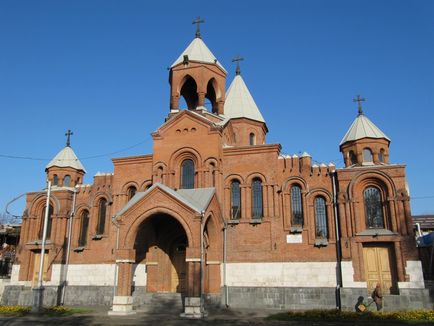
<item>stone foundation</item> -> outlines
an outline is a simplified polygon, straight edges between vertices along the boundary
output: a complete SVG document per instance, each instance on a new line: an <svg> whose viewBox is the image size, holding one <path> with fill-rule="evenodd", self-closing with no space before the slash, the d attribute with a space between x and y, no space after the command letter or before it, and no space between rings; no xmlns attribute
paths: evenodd
<svg viewBox="0 0 434 326"><path fill-rule="evenodd" d="M336 309L336 293L335 288L289 287L228 287L228 303L230 308L296 310L317 309ZM190 311L197 312L197 300L185 298L179 294L161 294L147 293L144 287L136 287L131 298L133 307L160 309L163 312L167 310L167 305L185 312ZM434 292L427 289L410 289L404 288L400 290L400 295L384 295L384 311L414 309L432 309L434 301ZM68 286L65 293L65 305L104 305L111 308L113 301L113 287L101 286ZM18 285L5 285L1 305L32 305L32 291L30 287ZM366 288L341 288L341 298L342 310L354 311L359 296L364 296L364 302L372 302ZM61 294L61 287L46 286L44 292L44 305L55 305L60 302ZM223 288L220 295L206 295L204 301L206 309L212 309L225 308L225 292ZM374 303L371 308L376 308Z"/></svg>
<svg viewBox="0 0 434 326"><path fill-rule="evenodd" d="M113 296L113 287L105 286L68 286L65 290L65 305L104 305L109 306L112 304ZM4 305L19 305L32 306L32 289L29 287L17 285L4 286L5 287L1 302ZM44 286L44 290L43 301L44 305L58 305L61 301L61 287L53 286Z"/></svg>
<svg viewBox="0 0 434 326"><path fill-rule="evenodd" d="M312 288L290 287L228 287L228 303L231 308L273 309L288 310L327 309L336 309L336 288ZM383 301L383 310L387 311L398 310L421 309L432 309L434 301L434 293L430 293L429 289L400 289L400 295L385 295ZM364 302L368 303L372 301L366 289L360 288L341 288L341 305L343 310L351 311L355 311L355 306L360 295L364 297ZM224 306L224 292L222 288L221 302ZM372 304L372 308L375 308L375 304Z"/></svg>

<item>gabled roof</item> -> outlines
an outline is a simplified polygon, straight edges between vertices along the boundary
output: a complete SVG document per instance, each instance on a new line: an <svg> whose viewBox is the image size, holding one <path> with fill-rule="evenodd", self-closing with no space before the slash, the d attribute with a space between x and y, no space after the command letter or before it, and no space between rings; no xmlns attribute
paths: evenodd
<svg viewBox="0 0 434 326"><path fill-rule="evenodd" d="M203 114L198 113L193 110L191 110L185 109L187 110L183 110L174 116L164 122L155 132L160 132L164 130L169 126L173 124L178 120L184 118L182 117L188 116L204 124L211 126L215 126L220 125L220 122L216 123L211 120ZM206 115L212 115L217 119L224 121L224 118L222 117L206 111Z"/></svg>
<svg viewBox="0 0 434 326"><path fill-rule="evenodd" d="M86 172L86 171L81 163L70 146L66 146L47 164L46 169L48 169L55 166L61 168L65 167L69 167Z"/></svg>
<svg viewBox="0 0 434 326"><path fill-rule="evenodd" d="M379 128L363 114L359 114L352 124L340 143L341 145L347 142L353 141L364 138L374 138L376 139L383 138L389 141L391 141Z"/></svg>
<svg viewBox="0 0 434 326"><path fill-rule="evenodd" d="M226 97L224 108L224 114L227 119L240 118L246 118L266 123L244 81L240 75L236 75L229 88L227 92Z"/></svg>
<svg viewBox="0 0 434 326"><path fill-rule="evenodd" d="M149 193L153 191L156 188L158 188L165 192L192 209L198 213L205 211L209 204L215 192L215 188L207 188L185 189L180 189L176 191L160 183L156 183L144 192L137 192L130 200L115 216L116 217L120 216L123 214Z"/></svg>
<svg viewBox="0 0 434 326"><path fill-rule="evenodd" d="M189 60L201 62L206 63L215 64L221 68L225 72L226 72L225 68L221 65L213 54L202 40L202 39L198 37L194 39L175 61L171 66L171 68L183 62L184 60L184 55L188 55Z"/></svg>

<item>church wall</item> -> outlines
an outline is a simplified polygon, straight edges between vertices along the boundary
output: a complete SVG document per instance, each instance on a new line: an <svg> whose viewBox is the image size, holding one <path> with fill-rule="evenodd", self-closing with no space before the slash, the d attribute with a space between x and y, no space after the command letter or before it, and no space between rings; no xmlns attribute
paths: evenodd
<svg viewBox="0 0 434 326"><path fill-rule="evenodd" d="M226 269L228 286L249 287L329 287L334 288L336 285L336 262L272 262L270 263L228 263Z"/></svg>

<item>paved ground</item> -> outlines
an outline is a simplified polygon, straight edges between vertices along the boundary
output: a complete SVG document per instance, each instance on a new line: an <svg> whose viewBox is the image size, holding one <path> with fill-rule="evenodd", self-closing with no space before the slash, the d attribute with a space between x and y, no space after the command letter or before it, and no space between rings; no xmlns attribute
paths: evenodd
<svg viewBox="0 0 434 326"><path fill-rule="evenodd" d="M29 315L21 317L0 317L0 325L10 326L25 325L33 326L46 325L68 326L77 325L111 326L148 325L186 326L219 325L285 325L340 326L344 325L371 326L385 326L398 325L393 323L377 322L379 323L365 322L301 322L295 321L291 322L269 321L263 319L274 311L267 310L262 311L258 310L227 310L215 311L205 318L200 320L187 319L179 317L177 313L152 313L138 312L137 314L128 316L107 316L107 307L93 308L93 312L85 314L78 314L73 316L57 317L53 317L33 315ZM434 324L418 324L418 326Z"/></svg>

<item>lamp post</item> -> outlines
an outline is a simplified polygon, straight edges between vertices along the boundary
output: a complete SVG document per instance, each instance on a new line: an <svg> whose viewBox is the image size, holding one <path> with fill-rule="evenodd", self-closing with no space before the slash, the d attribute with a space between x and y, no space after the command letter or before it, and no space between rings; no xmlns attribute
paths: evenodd
<svg viewBox="0 0 434 326"><path fill-rule="evenodd" d="M48 181L47 193L47 197L44 221L43 225L43 229L40 258L39 269L37 286L33 290L33 297L32 312L39 313L43 306L43 292L44 290L42 282L43 282L44 259L45 251L45 247L47 232L47 228L49 213L50 204L51 186L51 181Z"/></svg>

